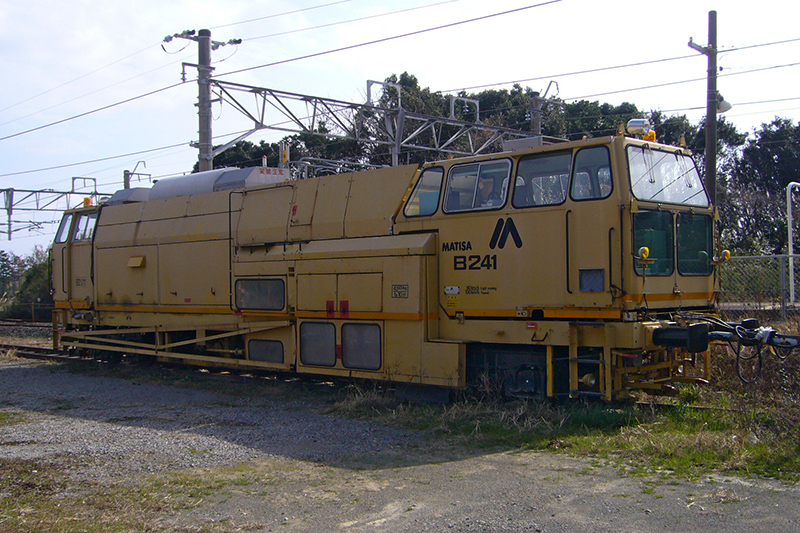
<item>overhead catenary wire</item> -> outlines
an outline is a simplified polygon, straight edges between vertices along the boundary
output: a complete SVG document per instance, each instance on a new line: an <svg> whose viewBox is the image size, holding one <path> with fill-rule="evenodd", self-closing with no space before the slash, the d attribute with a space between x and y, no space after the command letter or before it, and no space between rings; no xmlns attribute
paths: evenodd
<svg viewBox="0 0 800 533"><path fill-rule="evenodd" d="M556 78L560 78L578 75L587 74L640 66L650 65L667 62L688 59L694 59L698 57L697 54L691 54L653 60L643 61L612 66L601 67L570 72L521 79L466 87L455 89L442 90L438 92L446 93L471 90L499 86L530 82ZM792 38L783 40L756 44L719 50L720 54L757 48L791 43L796 42L800 42L800 38Z"/></svg>
<svg viewBox="0 0 800 533"><path fill-rule="evenodd" d="M137 78L167 67L175 65L178 62L174 61L149 70L142 73L95 90L39 110L13 119L0 124L2 126L9 124L64 105L71 102L79 100L86 97L119 85L125 84ZM185 60L189 58L181 58Z"/></svg>
<svg viewBox="0 0 800 533"><path fill-rule="evenodd" d="M300 60L371 45L396 39L443 29L522 11L551 4L562 2L564 0L550 0L543 2L514 9L482 16L399 35L333 49L261 65L215 75L216 78ZM66 122L139 99L188 83L188 80L169 86L83 113L23 131L2 137L0 137L0 141L16 137Z"/></svg>
<svg viewBox="0 0 800 533"><path fill-rule="evenodd" d="M564 101L577 100L592 98L599 96L603 96L625 92L630 92L647 89L657 88L686 83L702 81L706 81L706 77L684 80L651 85L640 87L616 90L575 97L564 98ZM722 77L761 72L783 68L799 66L800 62L795 62L786 64L739 71L720 74L716 77Z"/></svg>
<svg viewBox="0 0 800 533"><path fill-rule="evenodd" d="M561 0L555 0L480 17L396 36L360 44L298 57L227 73L218 76L230 75L239 72L307 58L352 48L426 32L450 27L491 17L507 14L548 4L563 1ZM94 113L173 88L188 82L184 82L153 91L93 110L21 132L0 138L0 141L12 138ZM559 76L563 76L580 73L601 71L659 62L676 60L695 56L679 56L674 58L667 58L645 62L614 66L573 73L564 73ZM741 47L728 50L735 51L750 48L780 44L796 41L800 39L784 40ZM722 75L728 75L748 73L777 68L798 65L796 64L782 65ZM626 89L593 95L597 96L644 89L643 88ZM673 82L645 87L649 88L669 85L679 83L684 83L697 80L685 80L681 82ZM588 98L592 96L584 96L570 99ZM544 76L544 78L553 76ZM489 85L479 86L484 87Z"/></svg>
<svg viewBox="0 0 800 533"><path fill-rule="evenodd" d="M0 113L32 100L87 77L91 75L123 61L146 51L158 45L158 43L156 43L105 65L63 83L22 100L1 109L0 108Z"/></svg>
<svg viewBox="0 0 800 533"><path fill-rule="evenodd" d="M543 2L514 9L464 20L406 33L383 38L355 44L313 53L297 57L245 68L215 75L214 77L217 78L284 64L295 61L312 58L373 45L444 29L500 16L521 12L526 10L543 6L562 2L564 0L549 0Z"/></svg>
<svg viewBox="0 0 800 533"><path fill-rule="evenodd" d="M0 141L2 141L30 133L80 118L127 103L137 100L162 92L166 91L190 82L180 82L175 84L158 89L114 103L56 121L33 128L2 137L0 137Z"/></svg>
<svg viewBox="0 0 800 533"><path fill-rule="evenodd" d="M446 0L436 3L413 7L390 12L382 13L341 21L303 28L291 30L254 37L250 37L244 40L249 42L255 40L274 37L281 36L319 29L368 20L419 10L451 3L462 1L463 0Z"/></svg>
<svg viewBox="0 0 800 533"><path fill-rule="evenodd" d="M158 42L141 49L109 63L101 67L97 68L36 94L0 109L0 113L47 94L68 85L85 78L146 51L159 46L163 47L163 42ZM221 28L288 15L349 2L353 0L340 0L329 3L285 12L258 18L213 27L210 29L216 29ZM4 123L0 123L1 126L53 108L58 106L84 97L119 84L119 82L101 89L85 94L67 101ZM150 73L158 69L153 69L132 78L128 80ZM169 54L176 54L186 48L185 46L176 52L172 52L164 51ZM460 0L448 0L452 2Z"/></svg>
<svg viewBox="0 0 800 533"><path fill-rule="evenodd" d="M251 19L211 27L208 29L212 30L234 26L254 22L266 20L292 14L300 13L331 6L347 3L353 0L338 0L336 1L327 3L293 10Z"/></svg>

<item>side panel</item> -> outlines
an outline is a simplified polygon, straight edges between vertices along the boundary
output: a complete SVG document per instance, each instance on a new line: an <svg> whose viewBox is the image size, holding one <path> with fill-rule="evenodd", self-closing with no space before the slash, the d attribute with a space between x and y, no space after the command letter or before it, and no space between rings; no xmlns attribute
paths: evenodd
<svg viewBox="0 0 800 533"><path fill-rule="evenodd" d="M311 239L341 239L344 235L344 220L350 188L352 174L341 174L320 179L317 192L317 198L314 210L311 234Z"/></svg>
<svg viewBox="0 0 800 533"><path fill-rule="evenodd" d="M271 188L243 192L242 206L235 229L234 237L236 246L252 246L267 243L284 243L287 239L287 227L292 199L294 192L291 185Z"/></svg>
<svg viewBox="0 0 800 533"><path fill-rule="evenodd" d="M228 306L230 302L228 241L200 241L202 242L167 244L159 246L159 299L162 305L223 306Z"/></svg>
<svg viewBox="0 0 800 533"><path fill-rule="evenodd" d="M75 301L79 301L90 307L94 296L94 285L92 277L92 262L93 251L91 242L84 243L73 243L71 247L70 260L70 284L69 288L70 300Z"/></svg>
<svg viewBox="0 0 800 533"><path fill-rule="evenodd" d="M339 302L339 311L344 313L355 312L379 312L383 310L383 277L381 272L375 273L353 274L339 274L337 282L337 294Z"/></svg>
<svg viewBox="0 0 800 533"><path fill-rule="evenodd" d="M319 184L319 180L302 180L294 183L294 193L293 204L291 208L291 214L287 231L287 238L290 242L311 240L311 228L314 211L317 199L317 193Z"/></svg>
<svg viewBox="0 0 800 533"><path fill-rule="evenodd" d="M301 274L297 276L297 311L328 311L333 312L337 298L336 287L336 274Z"/></svg>
<svg viewBox="0 0 800 533"><path fill-rule="evenodd" d="M98 304L143 304L154 305L159 303L158 256L158 246L147 246L112 248L96 249L95 254L97 264L103 267L97 269L96 277Z"/></svg>
<svg viewBox="0 0 800 533"><path fill-rule="evenodd" d="M362 237L376 235L385 235L390 232L392 217L397 208L417 169L416 165L373 170L352 174L352 184L350 189L345 220L345 237Z"/></svg>

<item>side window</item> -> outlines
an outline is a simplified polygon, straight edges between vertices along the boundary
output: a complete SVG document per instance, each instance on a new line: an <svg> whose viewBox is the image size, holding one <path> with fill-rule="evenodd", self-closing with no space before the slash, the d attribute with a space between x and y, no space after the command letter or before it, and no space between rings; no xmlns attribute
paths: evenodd
<svg viewBox="0 0 800 533"><path fill-rule="evenodd" d="M450 213L478 210L497 209L505 204L510 176L511 163L505 160L461 165L452 168L449 175L445 194L444 211Z"/></svg>
<svg viewBox="0 0 800 533"><path fill-rule="evenodd" d="M333 367L336 363L336 328L333 323L323 322L303 322L300 326L299 336L300 348L300 360L305 365L326 366Z"/></svg>
<svg viewBox="0 0 800 533"><path fill-rule="evenodd" d="M282 310L285 305L285 287L283 279L241 279L236 281L235 286L235 291L236 307L239 309L262 310Z"/></svg>
<svg viewBox="0 0 800 533"><path fill-rule="evenodd" d="M560 204L565 201L567 194L572 156L571 151L561 151L534 155L523 157L518 164L512 203L514 207L519 208Z"/></svg>
<svg viewBox="0 0 800 533"><path fill-rule="evenodd" d="M371 370L379 370L381 366L381 335L380 326L373 324L346 323L342 327L342 363L345 368L353 368Z"/></svg>
<svg viewBox="0 0 800 533"><path fill-rule="evenodd" d="M586 200L607 198L613 190L609 152L607 147L603 146L581 149L575 157L574 172L570 195L573 200Z"/></svg>
<svg viewBox="0 0 800 533"><path fill-rule="evenodd" d="M97 217L97 211L93 212L79 214L75 226L75 230L73 234L73 242L77 243L82 242L88 242L92 239Z"/></svg>
<svg viewBox="0 0 800 533"><path fill-rule="evenodd" d="M68 240L70 227L72 223L73 217L73 213L69 213L64 215L57 231L55 239L55 243L63 243Z"/></svg>
<svg viewBox="0 0 800 533"><path fill-rule="evenodd" d="M444 170L438 167L426 169L419 179L412 193L405 206L404 211L405 216L410 217L430 215L436 212L438 206L442 180L444 175Z"/></svg>

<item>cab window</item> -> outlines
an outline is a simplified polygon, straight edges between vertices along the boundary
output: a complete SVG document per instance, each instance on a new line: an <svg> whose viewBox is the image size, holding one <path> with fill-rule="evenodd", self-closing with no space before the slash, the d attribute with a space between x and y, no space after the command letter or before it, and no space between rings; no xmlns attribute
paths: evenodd
<svg viewBox="0 0 800 533"><path fill-rule="evenodd" d="M511 166L510 161L504 160L461 165L451 168L446 187L444 209L445 213L453 213L467 211L495 209L505 205Z"/></svg>
<svg viewBox="0 0 800 533"><path fill-rule="evenodd" d="M570 195L573 200L589 200L607 198L613 190L608 147L603 146L580 149L575 156L574 173L571 186Z"/></svg>
<svg viewBox="0 0 800 533"><path fill-rule="evenodd" d="M674 270L674 241L673 218L672 213L665 211L643 210L634 214L633 225L634 232L633 237L634 250L638 251L641 247L647 247L650 252L649 256L650 262L644 264L635 260L635 270L638 275L646 274L648 276L664 276L671 275Z"/></svg>
<svg viewBox="0 0 800 533"><path fill-rule="evenodd" d="M527 156L521 159L518 164L512 206L519 208L560 204L564 202L567 194L572 157L571 151L561 151Z"/></svg>
<svg viewBox="0 0 800 533"><path fill-rule="evenodd" d="M439 167L427 169L423 172L405 206L404 211L405 216L410 217L431 215L437 211L442 182L444 174L444 170Z"/></svg>
<svg viewBox="0 0 800 533"><path fill-rule="evenodd" d="M97 212L84 213L81 213L78 217L73 235L73 242L77 243L80 242L88 242L92 239L97 217Z"/></svg>
<svg viewBox="0 0 800 533"><path fill-rule="evenodd" d="M73 217L73 213L66 213L63 217L56 234L55 243L65 243L68 239L69 235L69 231L72 223Z"/></svg>

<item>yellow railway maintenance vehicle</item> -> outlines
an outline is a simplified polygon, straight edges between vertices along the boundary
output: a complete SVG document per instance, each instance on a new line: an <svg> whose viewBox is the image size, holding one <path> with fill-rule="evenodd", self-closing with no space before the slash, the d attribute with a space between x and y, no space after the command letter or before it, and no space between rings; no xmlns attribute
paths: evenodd
<svg viewBox="0 0 800 533"><path fill-rule="evenodd" d="M595 395L609 400L626 399L632 390L671 394L675 384L699 382L709 377L709 317L717 314L715 285L722 253L715 249L715 213L691 156L683 149L619 135L585 140L525 146L495 154L298 180L270 176L270 169L222 169L156 182L151 189L120 190L105 203L66 211L52 249L55 343L72 351L137 355L198 365L378 380L448 391L463 389L488 377L513 396Z"/></svg>

